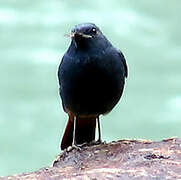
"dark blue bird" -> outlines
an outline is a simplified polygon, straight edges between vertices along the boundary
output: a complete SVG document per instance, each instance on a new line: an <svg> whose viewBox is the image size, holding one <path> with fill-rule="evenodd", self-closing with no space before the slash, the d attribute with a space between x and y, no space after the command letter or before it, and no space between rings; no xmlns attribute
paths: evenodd
<svg viewBox="0 0 181 180"><path fill-rule="evenodd" d="M71 43L68 49L64 55L60 64L58 72L58 75L60 87L60 94L64 110L69 115L69 119L67 125L61 144L61 149L64 149L72 145L77 145L90 142L95 140L96 119L98 124L99 136L98 142L101 142L99 118L100 115L105 114L111 111L120 99L124 89L125 79L128 75L127 65L123 54L111 44L96 25L91 23L83 23L75 26L69 36L71 37Z"/></svg>

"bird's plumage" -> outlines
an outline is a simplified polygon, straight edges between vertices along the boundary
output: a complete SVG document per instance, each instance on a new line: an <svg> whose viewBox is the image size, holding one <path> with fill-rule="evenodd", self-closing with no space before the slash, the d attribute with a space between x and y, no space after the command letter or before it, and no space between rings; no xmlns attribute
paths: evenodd
<svg viewBox="0 0 181 180"><path fill-rule="evenodd" d="M58 75L60 87L60 95L62 99L62 103L65 111L71 116L75 116L80 119L79 121L82 122L82 118L83 118L85 122L92 118L95 120L99 115L104 114L112 110L113 108L118 102L122 94L126 77L128 76L128 72L125 58L121 52L112 46L112 45L101 32L98 27L91 23L86 23L75 26L75 27L72 31L72 40L70 45L67 51L63 57L58 71ZM80 137L78 141L82 143L84 140L86 143L86 138L81 137L83 133L75 134ZM86 123L82 123L85 125L80 125L81 128L85 128L84 132L86 132L86 128ZM94 140L95 136L91 136L88 141ZM92 131L95 135L95 125ZM62 142L66 141L65 135ZM65 130L67 131L65 134L69 131L72 133L70 130ZM67 147L66 144L63 149ZM70 140L68 140L70 145ZM96 124L92 123L94 125Z"/></svg>

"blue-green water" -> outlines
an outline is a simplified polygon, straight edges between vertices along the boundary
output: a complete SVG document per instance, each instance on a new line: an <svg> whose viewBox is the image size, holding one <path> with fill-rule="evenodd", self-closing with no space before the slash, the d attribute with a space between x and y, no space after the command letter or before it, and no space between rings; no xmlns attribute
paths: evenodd
<svg viewBox="0 0 181 180"><path fill-rule="evenodd" d="M59 145L61 136L63 132L67 117L63 111L58 93L57 70L59 64L62 56L71 41L63 36L76 24L84 22L92 22L97 24L112 43L121 49L125 55L129 66L129 77L127 81L125 91L122 99L113 111L102 118L103 139L108 141L115 140L122 138L137 138L159 140L165 137L176 136L181 137L181 63L181 26L180 22L181 16L181 2L177 0L146 1L120 0L109 1L97 0L88 1L78 0L54 0L50 1L46 0L33 1L21 0L0 0L0 7L0 122L0 176L30 171L46 166L50 165L55 156L59 153Z"/></svg>

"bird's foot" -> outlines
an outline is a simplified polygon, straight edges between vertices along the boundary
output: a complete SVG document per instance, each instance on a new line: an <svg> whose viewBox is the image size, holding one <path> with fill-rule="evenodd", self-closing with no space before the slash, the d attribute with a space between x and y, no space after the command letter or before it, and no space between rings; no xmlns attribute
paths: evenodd
<svg viewBox="0 0 181 180"><path fill-rule="evenodd" d="M75 149L76 150L80 151L82 149L80 147L76 145L71 145L73 146L69 146L66 150L66 152L69 152Z"/></svg>
<svg viewBox="0 0 181 180"><path fill-rule="evenodd" d="M79 149L80 151L82 146L77 144L76 144L72 144L72 149L75 149L79 151Z"/></svg>
<svg viewBox="0 0 181 180"><path fill-rule="evenodd" d="M65 150L68 152L72 151L74 149L78 151L80 151L81 150L83 146L87 145L86 141L85 143L81 144L72 144L72 146L70 146Z"/></svg>
<svg viewBox="0 0 181 180"><path fill-rule="evenodd" d="M95 145L106 144L106 142L101 140L101 139L96 140L98 141L93 141L88 144L91 145Z"/></svg>

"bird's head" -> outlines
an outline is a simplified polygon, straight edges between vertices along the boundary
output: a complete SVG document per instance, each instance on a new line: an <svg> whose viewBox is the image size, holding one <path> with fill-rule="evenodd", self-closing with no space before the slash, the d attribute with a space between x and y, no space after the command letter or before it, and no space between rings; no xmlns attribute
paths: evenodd
<svg viewBox="0 0 181 180"><path fill-rule="evenodd" d="M80 47L87 48L85 47L91 48L89 47L93 45L95 46L99 44L100 43L105 43L105 39L106 39L100 30L95 24L91 23L83 23L75 26L72 30L70 35L69 35L72 39L72 43L73 41L76 46L76 47Z"/></svg>
<svg viewBox="0 0 181 180"><path fill-rule="evenodd" d="M79 39L90 39L94 38L100 34L101 32L97 26L95 24L91 23L82 23L84 24L79 24L75 26L72 30L70 36L72 37L70 38Z"/></svg>

